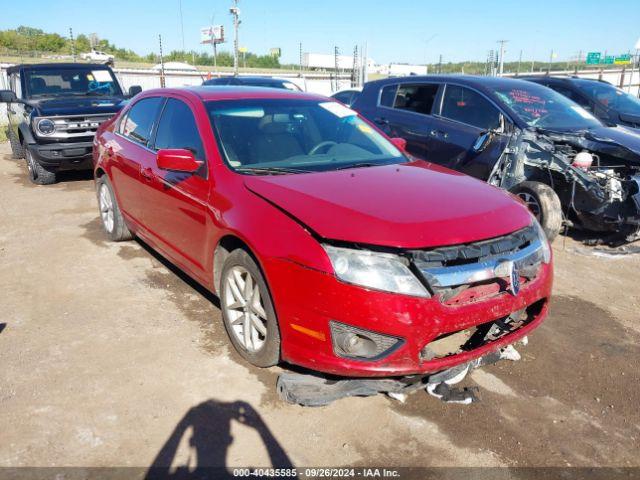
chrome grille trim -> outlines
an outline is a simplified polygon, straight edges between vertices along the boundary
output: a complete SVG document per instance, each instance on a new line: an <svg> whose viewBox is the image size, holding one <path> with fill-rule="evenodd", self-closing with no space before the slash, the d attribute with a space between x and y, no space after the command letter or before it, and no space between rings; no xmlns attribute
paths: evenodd
<svg viewBox="0 0 640 480"><path fill-rule="evenodd" d="M440 267L421 267L418 263L416 266L425 279L432 288L443 288L475 283L488 280L507 277L509 273L502 272L501 267L511 261L521 270L539 266L543 259L543 246L540 240L536 239L523 249L510 253L489 258L479 262L460 265Z"/></svg>
<svg viewBox="0 0 640 480"><path fill-rule="evenodd" d="M113 117L114 113L106 113L104 114L70 115L66 116L45 116L34 118L34 130L38 137L42 138L59 139L65 139L81 137L89 137L94 136L99 126L104 122ZM37 129L37 123L44 119L51 120L55 125L55 130L52 134L46 135L41 134Z"/></svg>

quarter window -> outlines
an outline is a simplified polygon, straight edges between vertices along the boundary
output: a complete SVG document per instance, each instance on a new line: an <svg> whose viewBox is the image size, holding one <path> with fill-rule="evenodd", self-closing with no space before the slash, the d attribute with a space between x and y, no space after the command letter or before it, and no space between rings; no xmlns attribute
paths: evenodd
<svg viewBox="0 0 640 480"><path fill-rule="evenodd" d="M444 96L441 115L447 118L480 128L484 130L497 129L500 125L500 112L488 100L478 93L467 88L453 85L447 85Z"/></svg>
<svg viewBox="0 0 640 480"><path fill-rule="evenodd" d="M394 104L394 108L398 109L407 110L422 114L431 114L439 86L438 84L424 84L420 85L412 84L406 84L399 87Z"/></svg>
<svg viewBox="0 0 640 480"><path fill-rule="evenodd" d="M124 136L142 145L147 146L151 137L151 132L157 116L158 110L163 101L163 97L152 97L150 98L145 98L135 103L129 111L125 119L121 132Z"/></svg>
<svg viewBox="0 0 640 480"><path fill-rule="evenodd" d="M383 88L381 92L380 102L380 106L393 107L396 94L399 85L388 85Z"/></svg>

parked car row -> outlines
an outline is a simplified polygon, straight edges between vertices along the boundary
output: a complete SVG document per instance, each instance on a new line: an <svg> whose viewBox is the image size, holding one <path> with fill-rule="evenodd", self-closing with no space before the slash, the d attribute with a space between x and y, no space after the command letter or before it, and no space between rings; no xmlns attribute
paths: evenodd
<svg viewBox="0 0 640 480"><path fill-rule="evenodd" d="M12 90L0 93L9 104L13 155L25 155L34 183L51 183L49 174L63 168L93 168L100 216L106 234L114 241L142 239L220 298L223 320L232 345L248 362L264 368L284 361L318 371L350 377L431 376L438 371L455 376L532 332L547 316L553 274L550 242L565 221L587 228L632 236L637 230L640 205L636 159L638 136L630 131L606 127L586 110L544 86L520 80L448 76L396 78L367 83L361 93L348 91L353 110L336 100L304 93L275 81L268 89L236 85L148 90L131 89L126 97L108 66L60 65L55 73L40 65L15 67L9 71Z"/></svg>
<svg viewBox="0 0 640 480"><path fill-rule="evenodd" d="M542 225L549 238L553 239L565 225L603 233L608 242L628 242L640 238L640 136L637 130L604 124L581 106L551 89L528 81L507 78L437 75L439 76L394 78L367 83L352 107L392 137L403 137L407 142L407 151L414 156L470 175L515 193L525 201Z"/></svg>

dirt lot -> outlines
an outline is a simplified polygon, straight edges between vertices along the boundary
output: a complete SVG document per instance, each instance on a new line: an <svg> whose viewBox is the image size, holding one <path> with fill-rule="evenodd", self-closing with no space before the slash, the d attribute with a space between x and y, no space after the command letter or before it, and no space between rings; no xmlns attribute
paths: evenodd
<svg viewBox="0 0 640 480"><path fill-rule="evenodd" d="M615 259L589 255L589 250L567 237L555 241L556 267L555 297L549 319L531 338L520 362L505 362L474 372L463 384L480 386L481 402L470 406L446 405L419 391L402 404L384 396L345 399L325 408L310 409L282 404L273 389L279 369L259 370L242 361L228 346L216 300L138 243L110 244L101 232L91 177L75 175L52 187L36 187L27 182L24 164L10 159L7 144L0 146L0 323L7 324L0 334L0 466L101 466L200 465L255 466L289 462L294 465L481 466L640 466L640 323L639 255Z"/></svg>

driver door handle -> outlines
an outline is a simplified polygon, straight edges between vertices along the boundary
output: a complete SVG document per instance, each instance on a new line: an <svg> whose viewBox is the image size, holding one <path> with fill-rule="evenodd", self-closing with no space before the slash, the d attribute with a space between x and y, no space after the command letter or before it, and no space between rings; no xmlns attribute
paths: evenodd
<svg viewBox="0 0 640 480"><path fill-rule="evenodd" d="M147 167L148 168L142 168L141 166L140 172L141 176L145 179L148 180L152 180L154 177L153 171L151 168Z"/></svg>

